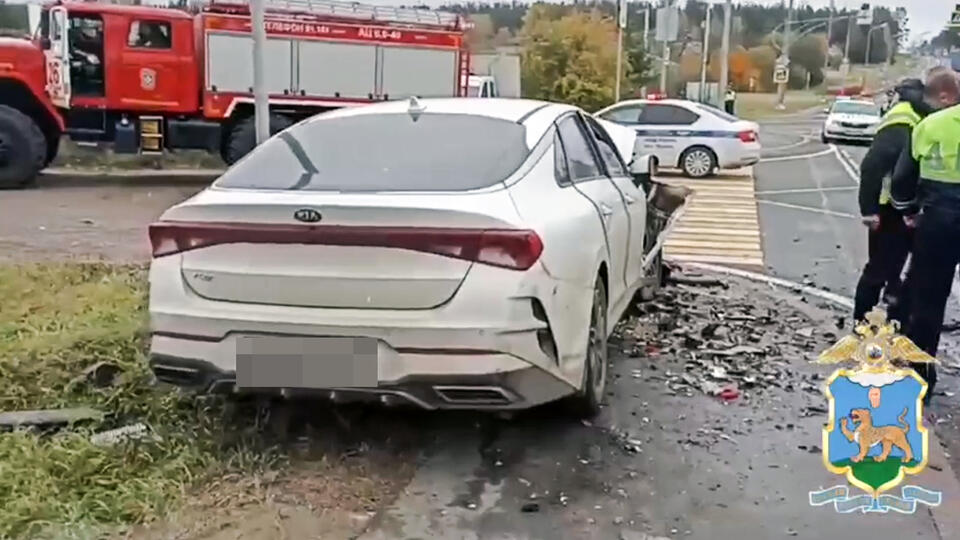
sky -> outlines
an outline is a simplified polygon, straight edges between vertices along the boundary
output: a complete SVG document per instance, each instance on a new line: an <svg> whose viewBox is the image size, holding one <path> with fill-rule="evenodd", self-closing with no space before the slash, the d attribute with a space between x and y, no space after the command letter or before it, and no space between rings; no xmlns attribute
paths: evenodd
<svg viewBox="0 0 960 540"><path fill-rule="evenodd" d="M954 7L960 0L840 0L836 0L837 9L858 9L861 4L866 2L876 6L897 7L905 7L908 13L911 38L916 39L925 32L930 32L922 39L928 39L939 33L949 21ZM809 5L813 7L829 6L829 0L798 0L797 5ZM780 1L768 1L762 0L757 3L770 4L778 4Z"/></svg>

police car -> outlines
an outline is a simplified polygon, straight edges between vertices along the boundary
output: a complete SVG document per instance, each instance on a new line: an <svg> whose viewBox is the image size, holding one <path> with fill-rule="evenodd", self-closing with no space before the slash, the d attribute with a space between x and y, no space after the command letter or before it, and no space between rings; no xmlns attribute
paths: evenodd
<svg viewBox="0 0 960 540"><path fill-rule="evenodd" d="M596 113L597 117L635 129L646 153L654 155L659 166L680 169L689 177L700 178L712 175L719 169L731 169L756 164L760 158L761 147L758 136L759 127L756 123L742 120L712 106L691 101L666 99L662 100L633 100L620 102Z"/></svg>
<svg viewBox="0 0 960 540"><path fill-rule="evenodd" d="M882 120L880 107L872 101L839 98L827 111L827 117L822 128L821 135L822 142L826 144L839 140L868 142L873 139L877 126Z"/></svg>

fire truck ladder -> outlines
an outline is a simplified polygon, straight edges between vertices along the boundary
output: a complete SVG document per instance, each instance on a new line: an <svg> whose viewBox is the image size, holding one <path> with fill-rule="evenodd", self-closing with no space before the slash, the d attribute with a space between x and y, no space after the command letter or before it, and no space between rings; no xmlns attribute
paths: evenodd
<svg viewBox="0 0 960 540"><path fill-rule="evenodd" d="M275 13L304 13L324 17L361 20L362 21L401 24L438 26L449 28L459 29L464 26L462 17L458 14L433 10L371 5L337 0L266 0L265 5L268 11ZM217 0L208 5L208 9L216 11L217 5L236 9L237 7L248 8L248 2L239 0Z"/></svg>

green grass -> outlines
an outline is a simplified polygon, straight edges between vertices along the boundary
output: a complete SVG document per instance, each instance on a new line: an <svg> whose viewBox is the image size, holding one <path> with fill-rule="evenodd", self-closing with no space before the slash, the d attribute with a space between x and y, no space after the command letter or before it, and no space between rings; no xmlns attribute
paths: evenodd
<svg viewBox="0 0 960 540"><path fill-rule="evenodd" d="M0 434L0 538L65 537L64 531L101 530L128 524L148 522L175 509L192 487L229 470L261 470L275 465L271 452L255 449L251 442L224 433L216 401L200 401L154 386L144 357L146 316L145 270L138 267L119 267L102 264L49 264L28 266L0 266L0 411L83 406L98 408L108 414L100 424L75 426L55 433L20 431ZM162 438L158 441L131 442L110 448L95 447L88 440L90 433L136 422L145 422ZM101 360L116 363L124 372L118 384L106 390L71 382L85 368Z"/></svg>
<svg viewBox="0 0 960 540"><path fill-rule="evenodd" d="M776 109L777 99L776 93L737 93L736 112L737 117L752 120L756 120L797 113L820 106L825 106L825 101L823 96L813 91L791 91L786 94L784 104L786 108L782 111Z"/></svg>
<svg viewBox="0 0 960 540"><path fill-rule="evenodd" d="M918 463L914 461L902 463L899 458L889 458L882 462L877 462L872 457L868 457L859 463L853 463L849 459L833 462L833 466L840 467L851 466L856 479L857 478L875 489L892 480L896 477L901 466L914 466Z"/></svg>

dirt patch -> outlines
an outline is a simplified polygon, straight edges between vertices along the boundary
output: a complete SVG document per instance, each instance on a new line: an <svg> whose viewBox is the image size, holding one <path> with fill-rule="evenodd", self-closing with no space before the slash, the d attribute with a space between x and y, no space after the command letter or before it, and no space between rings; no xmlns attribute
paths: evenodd
<svg viewBox="0 0 960 540"><path fill-rule="evenodd" d="M147 225L157 219L164 210L203 189L206 185L193 183L112 183L77 185L66 182L41 183L38 189L3 192L0 198L0 262L46 261L53 260L104 260L141 263L150 259Z"/></svg>

